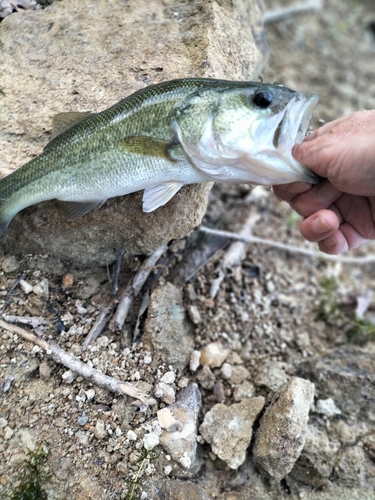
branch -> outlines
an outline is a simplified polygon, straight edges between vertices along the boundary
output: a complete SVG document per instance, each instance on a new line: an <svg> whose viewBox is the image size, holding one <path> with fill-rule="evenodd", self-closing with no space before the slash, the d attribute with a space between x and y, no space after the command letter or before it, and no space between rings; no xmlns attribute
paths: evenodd
<svg viewBox="0 0 375 500"><path fill-rule="evenodd" d="M311 0L309 1L301 2L287 7L266 11L263 17L263 23L266 24L274 23L281 20L291 16L292 15L308 11L318 11L322 9L323 5L323 0Z"/></svg>
<svg viewBox="0 0 375 500"><path fill-rule="evenodd" d="M117 310L110 324L111 331L121 330L130 309L131 305L143 286L154 267L168 246L164 245L160 247L150 256L143 262L141 269L128 284L123 293L121 294Z"/></svg>
<svg viewBox="0 0 375 500"><path fill-rule="evenodd" d="M63 365L91 382L116 394L129 396L138 400L148 405L156 404L155 400L143 393L133 385L111 377L104 374L98 370L91 367L72 354L66 352L53 342L48 342L18 326L9 324L0 319L0 327L12 333L15 333L26 340L34 343L43 349L49 357L58 363Z"/></svg>
<svg viewBox="0 0 375 500"><path fill-rule="evenodd" d="M362 257L349 257L325 254L325 253L307 249L292 245L285 244L278 242L254 236L243 236L240 234L222 230L212 229L201 225L198 229L203 232L237 240L249 243L258 243L293 253L298 253L310 257L337 262L360 265L375 262L375 255L370 255Z"/></svg>

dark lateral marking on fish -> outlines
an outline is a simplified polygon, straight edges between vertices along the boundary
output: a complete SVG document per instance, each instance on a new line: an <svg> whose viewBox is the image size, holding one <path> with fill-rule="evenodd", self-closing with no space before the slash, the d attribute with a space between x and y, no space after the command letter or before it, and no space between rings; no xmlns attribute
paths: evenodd
<svg viewBox="0 0 375 500"><path fill-rule="evenodd" d="M155 139L151 137L145 136L129 136L120 141L121 147L128 153L136 154L144 156L150 156L157 157L165 159L169 161L176 161L175 155L173 153L174 149L173 148L174 145L167 141L160 139Z"/></svg>

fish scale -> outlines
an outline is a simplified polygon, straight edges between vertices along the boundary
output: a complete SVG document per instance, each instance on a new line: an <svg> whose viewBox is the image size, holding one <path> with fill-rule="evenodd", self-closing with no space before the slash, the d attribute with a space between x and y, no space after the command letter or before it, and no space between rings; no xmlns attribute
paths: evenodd
<svg viewBox="0 0 375 500"><path fill-rule="evenodd" d="M280 86L273 86L256 82L237 82L207 79L181 79L162 83L140 90L106 110L96 114L65 113L57 116L54 122L59 133L47 145L43 153L0 181L0 235L5 231L13 217L23 208L45 200L56 199L63 202L63 209L69 218L78 218L110 197L123 195L144 189L143 210L149 212L168 202L184 184L216 180L234 183L242 182L268 184L302 180L316 182L317 178L291 157L291 150L301 129L306 128L313 107L317 101L316 95L306 99L303 95ZM273 96L268 106L263 106L267 101L264 96ZM275 149L275 132L281 137Z"/></svg>

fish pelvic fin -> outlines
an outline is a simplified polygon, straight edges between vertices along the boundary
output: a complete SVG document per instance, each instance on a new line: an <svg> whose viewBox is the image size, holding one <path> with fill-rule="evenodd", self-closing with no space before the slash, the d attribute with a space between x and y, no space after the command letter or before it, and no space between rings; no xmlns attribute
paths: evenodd
<svg viewBox="0 0 375 500"><path fill-rule="evenodd" d="M158 185L153 186L145 190L143 196L143 211L147 213L151 212L160 207L164 205L180 190L183 185L183 183L179 181L170 181L172 182L165 183Z"/></svg>
<svg viewBox="0 0 375 500"><path fill-rule="evenodd" d="M69 220L75 220L80 218L88 213L92 210L97 206L102 206L106 200L97 200L86 202L67 201L57 200L58 206L62 211L65 217Z"/></svg>

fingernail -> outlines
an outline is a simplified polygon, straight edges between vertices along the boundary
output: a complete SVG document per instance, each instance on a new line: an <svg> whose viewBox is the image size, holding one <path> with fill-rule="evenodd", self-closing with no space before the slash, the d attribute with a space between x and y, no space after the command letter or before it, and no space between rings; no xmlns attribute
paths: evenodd
<svg viewBox="0 0 375 500"><path fill-rule="evenodd" d="M327 249L327 247L331 248L335 246L336 244L336 240L332 235L324 240L324 245Z"/></svg>
<svg viewBox="0 0 375 500"><path fill-rule="evenodd" d="M334 201L338 196L340 192L329 182L323 182L317 186L316 195L317 199L322 202L325 203L330 203Z"/></svg>
<svg viewBox="0 0 375 500"><path fill-rule="evenodd" d="M312 225L313 229L316 233L321 234L325 233L333 229L327 224L325 220L322 216L318 216L313 220Z"/></svg>
<svg viewBox="0 0 375 500"><path fill-rule="evenodd" d="M288 187L288 192L293 195L301 194L309 190L312 186L312 184L304 182L292 182Z"/></svg>

